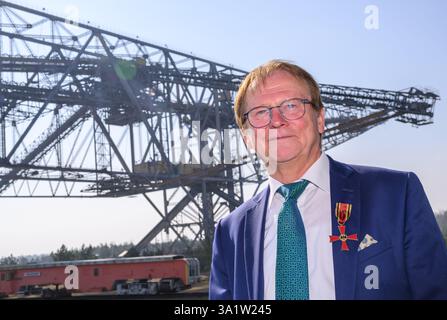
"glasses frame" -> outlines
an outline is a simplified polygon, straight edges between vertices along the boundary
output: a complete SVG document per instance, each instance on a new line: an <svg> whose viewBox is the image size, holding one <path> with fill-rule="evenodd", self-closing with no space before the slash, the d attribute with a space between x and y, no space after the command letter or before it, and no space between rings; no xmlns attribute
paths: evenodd
<svg viewBox="0 0 447 320"><path fill-rule="evenodd" d="M270 125L272 120L272 109L277 108L279 108L286 102L293 100L298 100L302 103L304 104L304 110L303 114L299 117L293 119L289 119L282 113L281 109L279 109L280 114L283 119L287 121L293 120L297 120L301 118L305 115L306 111L306 107L305 109L306 104L310 104L314 107L316 106L308 99L303 98L299 98L295 97L297 98L290 98L283 101L278 105L269 107L270 106L259 106L254 108L243 114L243 120L242 124L244 124L248 121L253 128L264 128ZM267 108L269 111L269 121L266 125L262 126L254 126L250 121L248 117L249 113L253 112L252 111L260 109L261 108Z"/></svg>

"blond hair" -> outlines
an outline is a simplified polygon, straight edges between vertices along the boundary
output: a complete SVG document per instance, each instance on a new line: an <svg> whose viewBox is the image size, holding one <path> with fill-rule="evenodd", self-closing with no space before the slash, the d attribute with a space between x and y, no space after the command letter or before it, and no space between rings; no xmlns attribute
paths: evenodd
<svg viewBox="0 0 447 320"><path fill-rule="evenodd" d="M267 78L277 71L285 71L292 75L299 81L303 81L308 85L311 96L311 101L316 111L320 111L323 106L318 84L311 75L307 71L296 65L283 60L272 60L252 70L244 79L240 86L235 99L234 111L237 125L241 128L243 127L243 117L245 106L247 93L258 88L260 84L263 84Z"/></svg>

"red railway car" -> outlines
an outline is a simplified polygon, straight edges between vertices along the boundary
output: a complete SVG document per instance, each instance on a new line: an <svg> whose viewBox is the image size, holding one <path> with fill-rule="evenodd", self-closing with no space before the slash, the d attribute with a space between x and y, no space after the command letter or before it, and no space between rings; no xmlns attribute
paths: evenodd
<svg viewBox="0 0 447 320"><path fill-rule="evenodd" d="M85 293L110 291L115 290L118 283L129 281L143 281L166 278L175 279L183 286L188 286L199 280L200 272L200 266L197 258L187 258L177 255L167 255L165 256L154 256L127 258L117 258L86 260L68 261L23 265L0 266L0 294L7 295L16 293L23 288L40 288L51 285L64 287L73 292Z"/></svg>

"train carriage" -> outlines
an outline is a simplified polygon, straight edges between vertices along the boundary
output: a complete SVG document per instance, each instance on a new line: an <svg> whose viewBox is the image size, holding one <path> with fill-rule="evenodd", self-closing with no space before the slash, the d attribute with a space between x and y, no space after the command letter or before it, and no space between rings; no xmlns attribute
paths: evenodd
<svg viewBox="0 0 447 320"><path fill-rule="evenodd" d="M0 294L14 294L25 288L37 288L51 285L66 288L72 292L81 293L103 292L116 290L116 284L128 281L141 281L169 279L177 279L181 287L187 287L199 280L200 272L200 266L197 258L186 258L180 255L167 255L163 256L153 256L126 258L116 258L87 260L65 261L46 263L23 265L0 266Z"/></svg>

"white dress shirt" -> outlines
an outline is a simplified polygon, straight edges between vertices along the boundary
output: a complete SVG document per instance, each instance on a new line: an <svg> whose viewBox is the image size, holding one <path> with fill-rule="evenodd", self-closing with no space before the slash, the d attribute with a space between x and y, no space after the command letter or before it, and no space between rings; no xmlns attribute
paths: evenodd
<svg viewBox="0 0 447 320"><path fill-rule="evenodd" d="M329 241L329 235L332 234L331 211L329 160L326 154L322 153L320 157L306 172L301 178L310 182L298 200L298 207L301 214L305 229L307 246L307 250L309 285L309 299L314 300L335 300L335 290L332 245ZM264 299L275 300L275 282L277 239L277 227L279 212L285 199L276 191L283 184L270 176L269 181L270 192L266 219L264 239Z"/></svg>

